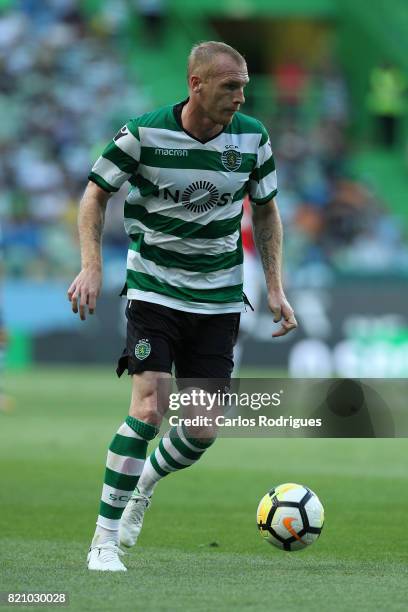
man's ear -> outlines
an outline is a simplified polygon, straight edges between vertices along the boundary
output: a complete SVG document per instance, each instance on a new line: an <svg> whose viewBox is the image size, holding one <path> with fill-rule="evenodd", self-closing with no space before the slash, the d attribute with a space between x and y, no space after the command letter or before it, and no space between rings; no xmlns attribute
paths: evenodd
<svg viewBox="0 0 408 612"><path fill-rule="evenodd" d="M197 75L192 75L190 79L190 83L192 91L196 93L198 93L201 89L202 86L200 77L196 76Z"/></svg>

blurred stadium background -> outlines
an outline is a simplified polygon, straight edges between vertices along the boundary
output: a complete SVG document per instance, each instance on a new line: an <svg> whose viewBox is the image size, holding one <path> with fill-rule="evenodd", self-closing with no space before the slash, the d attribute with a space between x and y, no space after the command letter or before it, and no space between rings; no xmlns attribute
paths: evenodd
<svg viewBox="0 0 408 612"><path fill-rule="evenodd" d="M82 0L0 0L0 178L2 186L0 194L3 289L1 299L7 339L6 364L11 371L35 364L113 364L123 343L123 300L117 298L124 280L127 239L122 224L123 191L113 197L108 208L104 246L105 275L103 293L95 316L83 325L71 313L65 290L80 268L76 222L77 206L91 166L105 144L128 119L160 105L179 101L186 95L185 59L193 43L207 39L222 40L237 47L247 58L251 79L243 111L261 118L270 131L277 164L280 193L278 199L285 228L285 283L301 326L296 334L272 343L269 332L271 320L264 305L253 316L257 321L245 343L242 366L288 370L292 376L340 375L358 377L405 377L408 373L407 275L408 94L408 7L405 0L290 0Z"/></svg>
<svg viewBox="0 0 408 612"><path fill-rule="evenodd" d="M407 508L406 440L314 439L221 439L194 469L162 481L135 554L128 556L129 578L90 576L85 567L85 554L97 510L106 444L126 411L130 383L116 380L113 367L124 340L124 302L118 296L124 280L127 239L122 226L122 190L108 205L104 243L104 289L95 315L83 324L72 314L65 291L79 269L76 213L92 162L126 120L159 105L179 101L186 95L185 64L192 43L217 38L235 46L247 57L251 78L244 112L258 116L270 130L278 171L280 208L285 227L285 284L301 325L296 333L272 343L265 299L252 317L242 355L243 373L254 376L289 372L291 376L402 377L408 376L408 246L407 242L408 122L408 5L403 0L0 0L0 191L2 271L0 344L7 347L6 396L0 378L1 556L0 590L69 591L74 610L232 610L264 610L275 601L285 610L405 610L408 594L406 542L401 535ZM297 557L282 557L260 542L254 519L257 501L274 483L303 481L320 495L327 513L327 525L320 542Z"/></svg>

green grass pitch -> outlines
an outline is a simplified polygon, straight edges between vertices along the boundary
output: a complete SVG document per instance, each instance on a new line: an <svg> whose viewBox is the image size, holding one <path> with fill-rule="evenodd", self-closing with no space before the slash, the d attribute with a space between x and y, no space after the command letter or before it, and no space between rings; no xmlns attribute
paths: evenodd
<svg viewBox="0 0 408 612"><path fill-rule="evenodd" d="M158 485L139 543L125 558L129 572L119 575L89 573L84 562L94 527L103 475L106 447L127 412L130 380L117 380L111 369L39 369L7 375L8 392L16 397L15 410L0 414L1 532L0 561L0 591L69 592L70 610L211 611L263 611L268 609L314 611L406 610L408 598L408 552L407 543L408 481L406 440L220 439L196 466L166 478ZM304 552L284 553L263 542L255 526L255 513L258 501L272 485L290 481L304 483L317 492L325 507L326 523L320 540Z"/></svg>

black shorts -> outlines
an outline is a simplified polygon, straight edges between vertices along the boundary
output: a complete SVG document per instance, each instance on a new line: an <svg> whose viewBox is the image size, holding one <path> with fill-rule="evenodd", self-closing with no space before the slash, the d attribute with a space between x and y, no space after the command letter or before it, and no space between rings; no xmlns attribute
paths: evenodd
<svg viewBox="0 0 408 612"><path fill-rule="evenodd" d="M117 373L119 377L127 369L130 375L139 374L145 371L154 371L171 373L174 363L176 378L205 378L230 379L233 367L233 350L239 330L240 313L214 314L200 314L181 311L145 301L129 300L126 308L127 326L127 340L126 347L118 362Z"/></svg>

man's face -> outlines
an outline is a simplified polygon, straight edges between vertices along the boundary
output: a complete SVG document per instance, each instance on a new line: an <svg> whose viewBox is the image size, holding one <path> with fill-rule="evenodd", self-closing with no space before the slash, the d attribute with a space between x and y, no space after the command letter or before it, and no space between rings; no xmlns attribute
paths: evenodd
<svg viewBox="0 0 408 612"><path fill-rule="evenodd" d="M244 88L249 80L246 64L237 63L234 59L226 55L219 55L214 60L210 74L200 82L200 90L199 103L205 115L217 124L227 125L232 119L235 112L239 110L241 105L245 102L244 93Z"/></svg>

